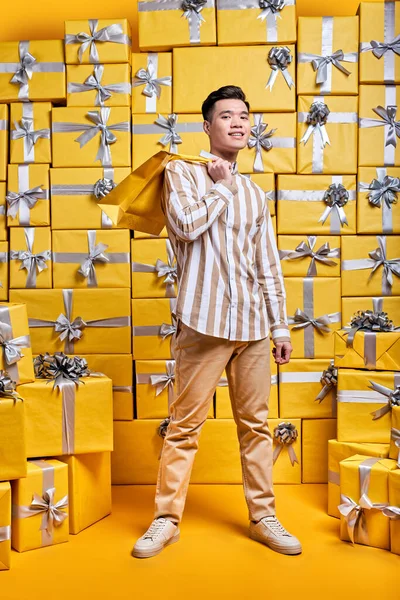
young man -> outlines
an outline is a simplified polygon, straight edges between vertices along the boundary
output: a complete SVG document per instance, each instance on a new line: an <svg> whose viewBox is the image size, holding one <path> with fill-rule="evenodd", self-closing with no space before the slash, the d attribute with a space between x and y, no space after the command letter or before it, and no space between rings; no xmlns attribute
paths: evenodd
<svg viewBox="0 0 400 600"><path fill-rule="evenodd" d="M160 459L155 501L155 518L146 533L136 541L133 551L135 557L149 557L159 553L166 546L179 540L179 528L201 428L205 421L219 379L226 368L230 396L239 439L244 489L250 520L250 537L283 554L301 554L301 543L286 531L276 517L272 478L272 437L267 423L270 386L270 331L274 344L275 363L288 363L292 352L286 314L284 285L272 225L264 192L248 178L238 174L236 160L239 151L246 147L250 134L249 105L242 90L234 86L226 86L210 94L203 104L204 130L210 138L210 151L216 158L207 164L171 161L166 168L162 203L169 237L176 255L179 287L176 309L177 328L171 342L171 350L176 363L176 397L170 407L170 418Z"/></svg>

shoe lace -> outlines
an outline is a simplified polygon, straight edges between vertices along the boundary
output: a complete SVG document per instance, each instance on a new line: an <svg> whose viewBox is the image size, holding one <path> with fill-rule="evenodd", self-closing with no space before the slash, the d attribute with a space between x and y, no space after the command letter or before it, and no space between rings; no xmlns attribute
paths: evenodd
<svg viewBox="0 0 400 600"><path fill-rule="evenodd" d="M276 517L267 517L263 519L263 520L268 527L272 530L274 534L279 535L285 535L290 536L289 532L285 529Z"/></svg>
<svg viewBox="0 0 400 600"><path fill-rule="evenodd" d="M159 518L154 520L147 531L143 537L143 539L150 538L152 539L157 537L158 536L165 525L167 521L165 518Z"/></svg>

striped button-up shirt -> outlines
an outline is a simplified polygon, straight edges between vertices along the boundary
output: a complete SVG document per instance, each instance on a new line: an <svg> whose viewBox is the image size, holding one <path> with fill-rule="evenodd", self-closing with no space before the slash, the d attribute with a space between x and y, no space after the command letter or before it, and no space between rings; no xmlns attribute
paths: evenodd
<svg viewBox="0 0 400 600"><path fill-rule="evenodd" d="M177 262L178 295L174 316L188 326L204 334L231 340L246 341L262 339L271 333L274 341L288 341L290 337L287 321L284 283L271 219L264 191L248 178L238 173L234 164L232 185L224 180L214 183L208 173L206 164L192 163L176 160L168 163L165 172L162 205L169 237L174 250Z"/></svg>

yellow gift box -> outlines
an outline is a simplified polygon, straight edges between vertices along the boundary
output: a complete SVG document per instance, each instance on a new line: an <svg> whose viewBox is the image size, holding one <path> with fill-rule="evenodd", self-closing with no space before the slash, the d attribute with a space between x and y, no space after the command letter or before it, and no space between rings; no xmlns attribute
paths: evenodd
<svg viewBox="0 0 400 600"><path fill-rule="evenodd" d="M52 107L50 102L25 102L21 103L12 103L10 107L10 120L11 124L10 141L10 163L51 163L52 159L51 152L51 113Z"/></svg>
<svg viewBox="0 0 400 600"><path fill-rule="evenodd" d="M164 227L160 233L159 235L156 235L138 231L137 230L133 231L133 237L137 239L162 238L166 238L168 237L168 233L166 227Z"/></svg>
<svg viewBox="0 0 400 600"><path fill-rule="evenodd" d="M278 235L278 244L279 254L281 261L282 271L285 276L313 277L317 276L332 277L340 277L340 236L322 236Z"/></svg>
<svg viewBox="0 0 400 600"><path fill-rule="evenodd" d="M52 101L64 100L66 96L64 50L62 40L34 40L30 41L0 42L0 102L27 101L41 101L45 100Z"/></svg>
<svg viewBox="0 0 400 600"><path fill-rule="evenodd" d="M338 380L337 410L338 422L338 428L337 437L338 441L355 442L381 443L390 444L392 402L394 406L396 389L400 384L400 374L395 372L369 371L346 369L339 369Z"/></svg>
<svg viewBox="0 0 400 600"><path fill-rule="evenodd" d="M6 204L7 186L6 182L0 182L0 240L7 240L8 238L7 222L6 209Z"/></svg>
<svg viewBox="0 0 400 600"><path fill-rule="evenodd" d="M290 326L293 349L292 358L332 358L334 349L333 331L341 328L341 315L340 311L341 299L341 278L325 277L312 278L288 277L285 281L287 300L287 313Z"/></svg>
<svg viewBox="0 0 400 600"><path fill-rule="evenodd" d="M52 233L53 253L53 284L55 288L86 288L90 287L107 288L130 288L130 235L128 230L116 230L112 231L100 230L59 230Z"/></svg>
<svg viewBox="0 0 400 600"><path fill-rule="evenodd" d="M371 310L375 312L383 311L387 313L389 319L392 320L395 326L400 325L400 297L348 297L346 298L342 298L342 321L343 325L349 324L353 316L360 310Z"/></svg>
<svg viewBox="0 0 400 600"><path fill-rule="evenodd" d="M235 0L217 0L217 25L218 45L234 45L274 43L293 43L297 40L296 21L296 11L295 0L286 0L283 7L275 12L268 8L260 8L258 0L247 2L245 7Z"/></svg>
<svg viewBox="0 0 400 600"><path fill-rule="evenodd" d="M176 328L174 319L172 314L176 307L176 298L155 298L149 299L138 298L132 300L132 339L133 355L135 359L144 360L167 359L171 359L171 340Z"/></svg>
<svg viewBox="0 0 400 600"><path fill-rule="evenodd" d="M400 469L390 471L388 478L389 492L389 505L392 507L397 507L398 511L400 508ZM400 555L400 519L396 519L390 518L390 546L391 552Z"/></svg>
<svg viewBox="0 0 400 600"><path fill-rule="evenodd" d="M276 214L276 202L275 179L275 175L272 173L260 173L256 174L250 174L246 176L250 179L256 184L265 192L265 196L268 202L268 206L271 217L274 217Z"/></svg>
<svg viewBox="0 0 400 600"><path fill-rule="evenodd" d="M203 119L201 115L177 115L175 113L168 115L132 115L132 169L134 170L140 166L159 151L164 149L173 153L183 153L189 155L195 156L199 155L200 151L209 146L209 139L203 130ZM171 141L171 134L177 134L181 141L180 143Z"/></svg>
<svg viewBox="0 0 400 600"><path fill-rule="evenodd" d="M162 53L150 52L148 53L132 53L131 63L132 67L132 113L136 114L155 113L172 113L172 53L164 52Z"/></svg>
<svg viewBox="0 0 400 600"><path fill-rule="evenodd" d="M301 418L312 419L321 419L336 417L336 387L329 384L328 380L322 381L323 374L330 366L330 360L318 359L291 359L290 363L279 366L279 416L283 419Z"/></svg>
<svg viewBox="0 0 400 600"><path fill-rule="evenodd" d="M132 270L132 298L155 298L164 297L171 298L177 296L177 283L176 262L171 243L169 239L132 239L131 244Z"/></svg>
<svg viewBox="0 0 400 600"><path fill-rule="evenodd" d="M358 97L335 96L322 97L298 96L297 157L297 172L301 174L334 174L338 173L345 174L357 174L358 114ZM330 110L325 122L319 128L307 122L311 115L310 110L313 103L316 111L316 119L321 119L321 112L326 111L324 107L318 106L314 103L323 103Z"/></svg>
<svg viewBox="0 0 400 600"><path fill-rule="evenodd" d="M9 263L9 251L8 242L0 242L0 300L4 301L8 301L9 277L8 265Z"/></svg>
<svg viewBox="0 0 400 600"><path fill-rule="evenodd" d="M244 90L252 111L259 112L277 111L282 112L294 112L296 108L295 73L295 45L287 46L278 53L273 46L262 46L183 48L174 48L173 55L174 86L173 91L173 110L177 113L195 113L200 111L200 100L206 98L214 90L226 85L231 85L232 81ZM284 69L273 69L270 65L282 64L287 64Z"/></svg>
<svg viewBox="0 0 400 600"><path fill-rule="evenodd" d="M26 447L25 424L25 409L23 399L6 398L2 397L0 400L0 481L16 479L26 476Z"/></svg>
<svg viewBox="0 0 400 600"><path fill-rule="evenodd" d="M8 158L9 132L9 111L8 106L4 104L0 104L0 181L6 181Z"/></svg>
<svg viewBox="0 0 400 600"><path fill-rule="evenodd" d="M9 482L2 482L0 485L0 570L8 570L10 567L11 551L11 487Z"/></svg>
<svg viewBox="0 0 400 600"><path fill-rule="evenodd" d="M52 288L52 255L51 232L50 227L14 227L10 229L10 288Z"/></svg>
<svg viewBox="0 0 400 600"><path fill-rule="evenodd" d="M64 454L79 454L113 450L112 423L113 418L112 397L112 382L108 377L102 376L80 377L79 384L61 388L54 388L53 381L38 379L31 383L16 387L18 394L23 395L25 407L25 421L27 457L45 456L54 456Z"/></svg>
<svg viewBox="0 0 400 600"><path fill-rule="evenodd" d="M49 165L39 164L33 164L29 165L21 164L9 164L8 169L7 192L6 196L7 210L7 226L46 226L50 225L49 175Z"/></svg>
<svg viewBox="0 0 400 600"><path fill-rule="evenodd" d="M270 113L266 114L254 113L250 116L252 127L252 132L249 139L248 146L241 151L238 156L238 168L241 173L296 173L296 113ZM261 145L262 140L268 149Z"/></svg>
<svg viewBox="0 0 400 600"><path fill-rule="evenodd" d="M328 514L333 517L340 518L338 507L340 503L340 473L339 462L356 454L365 456L387 458L389 451L389 444L355 443L339 442L335 439L330 439L328 443Z"/></svg>
<svg viewBox="0 0 400 600"><path fill-rule="evenodd" d="M88 167L99 166L99 162L104 167L128 167L131 163L131 157L130 150L131 142L130 111L128 107L94 107L93 109L80 107L60 107L52 110L52 119L53 167Z"/></svg>
<svg viewBox="0 0 400 600"><path fill-rule="evenodd" d="M131 54L131 28L127 19L111 19L69 20L65 21L65 56L67 64L77 64L81 63L85 64L96 63L125 63L129 62Z"/></svg>
<svg viewBox="0 0 400 600"><path fill-rule="evenodd" d="M397 406L393 406L391 412L391 434L389 456L390 458L396 460L400 469L400 405Z"/></svg>
<svg viewBox="0 0 400 600"><path fill-rule="evenodd" d="M11 543L13 549L22 552L68 541L69 531L68 506L69 501L68 478L68 466L57 460L42 460L28 461L26 478L17 480L12 483L12 514ZM54 514L57 509L57 515L56 519ZM48 510L51 505L52 510Z"/></svg>
<svg viewBox="0 0 400 600"><path fill-rule="evenodd" d="M12 380L17 383L22 384L34 381L34 375L30 333L28 325L27 309L23 302L9 303L3 303L0 303L0 328L1 334L6 343L2 343L2 350L0 354L0 369L6 371Z"/></svg>
<svg viewBox="0 0 400 600"><path fill-rule="evenodd" d="M355 335L353 340L348 347L348 339L349 331L337 331L335 335L334 355L335 365L341 368L378 370L388 371L393 370L400 370L400 332L358 331Z"/></svg>
<svg viewBox="0 0 400 600"><path fill-rule="evenodd" d="M360 83L400 83L400 56L391 48L384 48L384 44L392 44L400 30L400 6L394 2L381 2L373 3L361 2L359 6L360 26L360 68L359 73Z"/></svg>
<svg viewBox="0 0 400 600"><path fill-rule="evenodd" d="M186 8L182 6L182 0L171 0L166 6L157 0L138 1L139 46L141 51L152 50L169 50L176 47L195 45L216 45L216 25L215 0L206 0L206 4L197 10L190 7Z"/></svg>
<svg viewBox="0 0 400 600"><path fill-rule="evenodd" d="M116 288L112 289L88 289L14 290L10 291L10 298L15 302L25 303L29 319L29 324L33 353L53 353L59 351L70 353L92 354L101 353L107 354L114 353L131 353L130 300L130 294L129 289ZM70 326L74 334L65 335Z"/></svg>
<svg viewBox="0 0 400 600"><path fill-rule="evenodd" d="M306 234L324 235L340 234L356 234L356 176L304 175L279 175L277 181L277 206L278 234ZM336 194L343 195L340 207L332 201Z"/></svg>
<svg viewBox="0 0 400 600"><path fill-rule="evenodd" d="M400 179L400 168L372 167L359 167L358 174L357 213L357 233L386 233L384 234L400 233L400 203L397 202L398 194L400 190L399 177Z"/></svg>
<svg viewBox="0 0 400 600"><path fill-rule="evenodd" d="M358 55L359 21L358 17L324 16L326 17L298 17L298 61L297 68L298 94L321 94L356 95L358 91Z"/></svg>
<svg viewBox="0 0 400 600"><path fill-rule="evenodd" d="M342 237L342 290L343 296L362 296L366 295L375 296L400 295L400 278L396 273L400 267L399 250L400 236L359 236ZM388 261L384 266L383 261Z"/></svg>
<svg viewBox="0 0 400 600"><path fill-rule="evenodd" d="M56 458L61 462L68 466L69 510L69 534L76 534L105 517L111 513L111 468L109 451L90 454L82 454L78 456L61 456Z"/></svg>
<svg viewBox="0 0 400 600"><path fill-rule="evenodd" d="M359 92L359 134L358 163L360 167L377 166L400 166L400 145L396 143L396 132L394 124L397 120L396 112L400 94L398 92L399 86L389 85L360 85Z"/></svg>
<svg viewBox="0 0 400 600"><path fill-rule="evenodd" d="M387 504L389 500L388 487L388 479L389 473L396 469L396 463L388 459L376 457L366 457L358 454L340 461L340 476L341 508L345 513L340 515L340 539L383 549L390 550L390 528L389 519L382 511L382 505ZM368 510L362 505L360 510L356 514L357 518L353 529L350 524L354 517L354 512L361 501L366 496L372 504L377 505L376 509Z"/></svg>
<svg viewBox="0 0 400 600"><path fill-rule="evenodd" d="M112 222L97 204L113 187L125 179L131 172L131 168L111 168L93 167L91 168L72 168L50 169L52 229L87 229L114 228Z"/></svg>
<svg viewBox="0 0 400 600"><path fill-rule="evenodd" d="M67 65L67 106L71 107L76 106L121 106L130 107L131 103L131 83L130 79L131 73L129 64L98 64L94 65Z"/></svg>
<svg viewBox="0 0 400 600"><path fill-rule="evenodd" d="M336 435L336 419L302 419L302 483L327 483L328 479L328 442L332 437Z"/></svg>

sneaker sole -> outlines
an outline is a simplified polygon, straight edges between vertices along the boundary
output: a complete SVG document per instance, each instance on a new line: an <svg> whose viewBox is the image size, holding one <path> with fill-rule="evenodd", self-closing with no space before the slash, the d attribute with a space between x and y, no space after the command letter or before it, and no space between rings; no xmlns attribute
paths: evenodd
<svg viewBox="0 0 400 600"><path fill-rule="evenodd" d="M274 551L282 554L289 555L297 555L302 553L302 549L301 546L296 546L288 548L286 547L281 547L271 544L264 538L256 533L250 532L249 537L254 540L265 545Z"/></svg>
<svg viewBox="0 0 400 600"><path fill-rule="evenodd" d="M132 556L136 558L148 558L156 555L162 552L163 549L168 546L179 541L180 537L180 531L173 536L173 537L160 547L153 549L146 550L138 549L135 550L135 547L132 551Z"/></svg>

